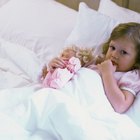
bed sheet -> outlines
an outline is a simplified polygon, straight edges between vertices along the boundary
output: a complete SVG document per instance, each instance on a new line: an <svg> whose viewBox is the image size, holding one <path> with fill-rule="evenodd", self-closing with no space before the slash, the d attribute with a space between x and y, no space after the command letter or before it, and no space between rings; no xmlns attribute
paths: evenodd
<svg viewBox="0 0 140 140"><path fill-rule="evenodd" d="M40 85L37 84L40 67L40 62L36 55L28 49L25 48L16 44L11 43L2 39L0 39L0 125L1 123L0 130L0 139L5 140L20 140L18 139L24 140L28 139L29 135L29 132L22 127L21 127L19 123L6 113L10 110L12 112L14 107L16 107L21 103L29 99L32 94L37 90L40 89Z"/></svg>
<svg viewBox="0 0 140 140"><path fill-rule="evenodd" d="M0 111L5 115L10 116L9 120L6 118L3 119L3 123L7 119L10 123L14 123L13 128L21 128L11 134L9 131L10 128L6 129L8 135L13 137L18 138L22 135L23 140L57 140L70 140L74 139L85 140L91 140L95 139L102 140L125 140L123 139L132 140L139 140L140 136L140 128L133 122L131 118L124 114L115 113L107 99L105 95L103 90L102 81L99 75L95 72L89 69L83 68L78 71L78 72L74 77L62 90L47 88L38 89L36 92L33 87L28 88L24 89L23 88L11 90L7 90L5 93L9 93L19 94L21 91L21 94L24 98L19 98L17 104L13 103L5 109ZM94 82L88 82L92 80ZM28 98L22 95L26 95ZM11 139L5 139L8 140L13 140ZM30 92L28 96L27 95Z"/></svg>

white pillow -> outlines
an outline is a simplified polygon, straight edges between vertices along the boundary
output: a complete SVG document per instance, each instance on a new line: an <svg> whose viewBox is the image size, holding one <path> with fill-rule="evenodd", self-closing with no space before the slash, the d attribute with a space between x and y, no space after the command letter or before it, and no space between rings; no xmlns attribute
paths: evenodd
<svg viewBox="0 0 140 140"><path fill-rule="evenodd" d="M41 67L42 65L40 61L37 57L35 53L24 47L20 45L9 42L2 39L0 39L0 54L1 66L2 70L6 72L10 72L16 76L18 76L24 80L25 81L26 79L27 83L32 82L37 82L38 80L39 75L41 70ZM18 80L14 79L11 80L9 75L8 81L7 79L6 87L9 83L9 81L15 83L13 82L19 82L18 84L19 85L24 85L22 84L22 80L20 78L20 82ZM3 59L3 64L2 62Z"/></svg>
<svg viewBox="0 0 140 140"><path fill-rule="evenodd" d="M11 35L17 35L17 37L22 34L23 35L30 35L39 36L54 37L65 38L69 33L75 22L76 15L76 11L70 9L54 1L50 0L11 0L6 4L0 8L0 33L2 37L3 33L6 37L7 39L8 35L10 39ZM61 32L61 37L60 35Z"/></svg>
<svg viewBox="0 0 140 140"><path fill-rule="evenodd" d="M67 46L71 44L75 44L78 46L83 47L97 47L96 51L94 52L99 53L101 51L99 46L102 46L102 42L103 44L109 37L112 30L118 23L117 21L96 11L88 7L85 3L81 2L79 6L79 11L78 15L77 22L69 37L68 37L66 41L65 46Z"/></svg>
<svg viewBox="0 0 140 140"><path fill-rule="evenodd" d="M140 14L131 10L118 6L117 4L110 0L100 0L100 3L98 11L101 13L116 19L120 21L121 22L139 22L140 24Z"/></svg>
<svg viewBox="0 0 140 140"><path fill-rule="evenodd" d="M77 15L77 12L53 0L11 0L8 2L0 8L0 37L18 44L25 46L34 51L38 54L38 49L37 51L38 45L41 49L46 47L47 50L47 48L52 49L50 50L52 51L47 54L43 54L46 56L51 53L54 52L54 53L59 50L62 50L62 48L67 37L75 24L76 19ZM41 54L39 51L39 55Z"/></svg>
<svg viewBox="0 0 140 140"><path fill-rule="evenodd" d="M1 7L9 1L10 0L0 0L0 7Z"/></svg>

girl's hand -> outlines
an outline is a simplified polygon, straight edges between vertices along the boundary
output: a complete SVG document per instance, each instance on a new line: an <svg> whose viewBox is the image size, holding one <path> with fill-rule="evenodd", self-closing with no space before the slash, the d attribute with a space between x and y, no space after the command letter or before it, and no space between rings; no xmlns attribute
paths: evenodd
<svg viewBox="0 0 140 140"><path fill-rule="evenodd" d="M109 60L106 60L100 64L97 65L98 69L102 75L103 74L106 73L106 74L109 73L114 73L116 70L116 66L112 64L112 61L108 59Z"/></svg>
<svg viewBox="0 0 140 140"><path fill-rule="evenodd" d="M48 67L49 65L49 70L52 71L57 68L65 68L66 64L66 60L68 59L63 58L59 58L57 57L53 59L49 62Z"/></svg>

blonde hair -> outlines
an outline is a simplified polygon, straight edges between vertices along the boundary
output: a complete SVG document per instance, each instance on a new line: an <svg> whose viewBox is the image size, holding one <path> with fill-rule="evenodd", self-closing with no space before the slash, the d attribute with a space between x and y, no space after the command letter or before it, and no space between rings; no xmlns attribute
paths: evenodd
<svg viewBox="0 0 140 140"><path fill-rule="evenodd" d="M61 54L61 57L63 53L71 51L73 52L73 56L77 58L79 58L80 62L81 62L81 66L83 66L88 63L92 60L93 60L94 56L93 55L93 48L88 48L84 47L86 48L80 47L75 46L77 45L73 45L66 47Z"/></svg>

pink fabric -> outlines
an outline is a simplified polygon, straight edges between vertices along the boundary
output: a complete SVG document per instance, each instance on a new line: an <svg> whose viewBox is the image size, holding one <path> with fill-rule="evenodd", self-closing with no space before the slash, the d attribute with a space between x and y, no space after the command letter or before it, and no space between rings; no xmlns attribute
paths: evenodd
<svg viewBox="0 0 140 140"><path fill-rule="evenodd" d="M140 70L132 70L134 71L124 72L115 72L115 76L117 80L118 84L121 89L124 89L130 91L132 94L137 95L139 92L140 94Z"/></svg>
<svg viewBox="0 0 140 140"><path fill-rule="evenodd" d="M124 89L127 90L133 94L136 95L139 93L140 93L140 70L132 70L134 71L122 72L115 72L114 75L118 85L120 88L120 89ZM96 65L91 65L87 68L93 69L91 70L94 70L100 74L99 70L98 70Z"/></svg>
<svg viewBox="0 0 140 140"><path fill-rule="evenodd" d="M61 88L71 79L76 72L77 71L80 69L81 65L80 60L78 58L72 57L72 59L71 57L67 63L66 67L64 69L58 68L54 71L52 72L48 72L48 73L45 78L43 82L43 86L46 87L56 88L55 89Z"/></svg>

